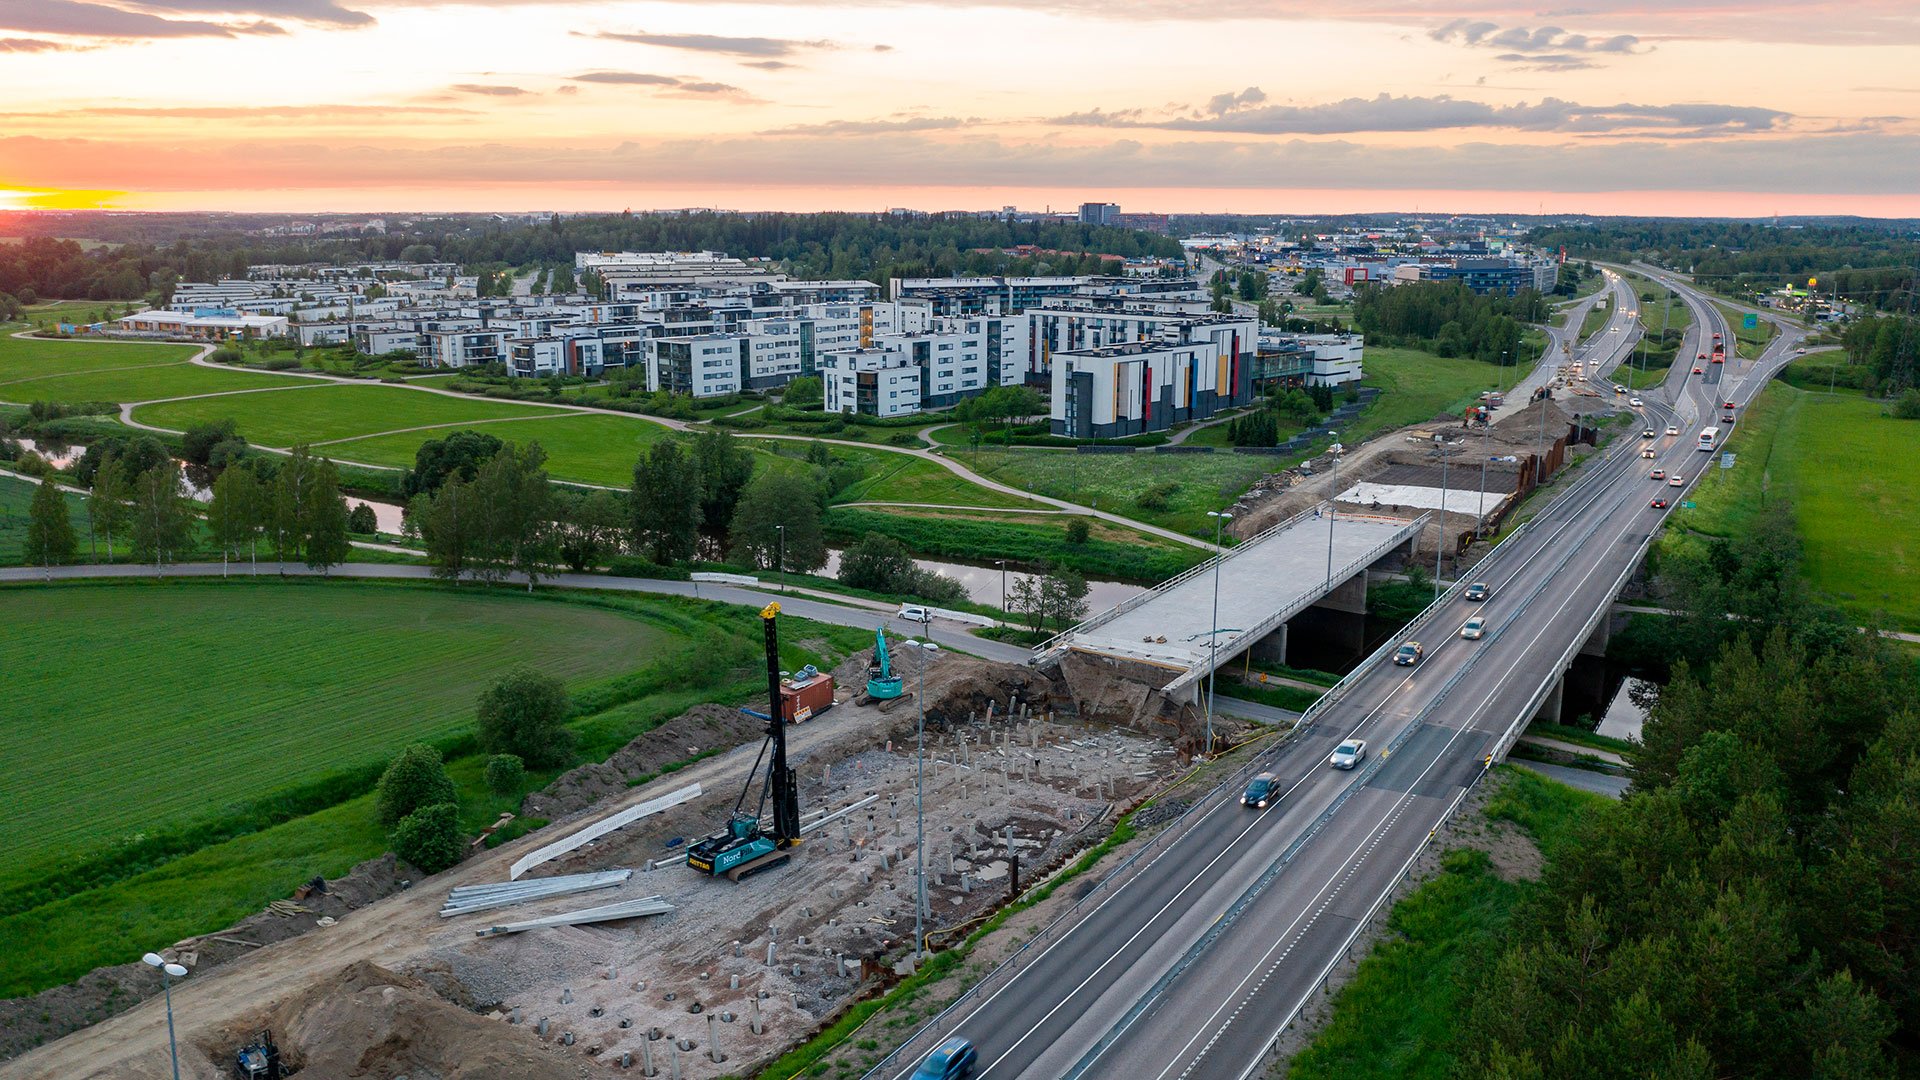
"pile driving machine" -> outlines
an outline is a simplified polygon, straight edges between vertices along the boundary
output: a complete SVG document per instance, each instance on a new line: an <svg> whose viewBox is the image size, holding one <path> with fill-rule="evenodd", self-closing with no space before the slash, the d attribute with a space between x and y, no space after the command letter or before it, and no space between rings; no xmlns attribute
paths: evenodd
<svg viewBox="0 0 1920 1080"><path fill-rule="evenodd" d="M776 624L779 603L771 603L760 613L763 620L770 696L770 715L747 711L768 721L768 734L725 830L690 846L686 863L693 869L714 876L723 875L736 882L747 875L786 863L790 856L789 848L800 842L799 807L796 772L787 765L784 717L780 708L781 686ZM749 813L743 808L759 771L759 763L771 747L771 758L757 809ZM771 801L771 831L762 828L761 820Z"/></svg>

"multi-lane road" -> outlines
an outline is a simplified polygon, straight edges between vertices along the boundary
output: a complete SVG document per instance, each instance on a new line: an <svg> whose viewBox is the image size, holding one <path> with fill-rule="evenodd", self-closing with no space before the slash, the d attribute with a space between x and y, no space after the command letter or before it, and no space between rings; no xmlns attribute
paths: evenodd
<svg viewBox="0 0 1920 1080"><path fill-rule="evenodd" d="M1694 377L1692 358L1716 329L1734 341L1718 310L1682 286L1696 320L1664 385L1645 390L1641 421L1656 438L1618 438L1608 454L1581 466L1579 478L1477 566L1474 577L1493 586L1490 600L1472 604L1450 592L1416 627L1426 655L1416 667L1368 664L1286 744L1257 765L1278 775L1284 795L1263 811L1243 808L1232 789L1195 808L1172 840L1013 974L992 980L942 1023L974 1040L982 1078L1126 1077L1141 1080L1252 1077L1263 1072L1276 1034L1313 993L1431 835L1540 701L1615 595L1664 515L1649 504L1657 495L1677 501L1686 491L1649 478L1654 467L1693 481L1718 457L1695 449L1698 429L1717 421L1724 400L1744 406L1799 340L1790 329L1756 362L1732 361ZM1601 331L1579 353L1589 377L1611 399L1607 374L1631 352L1637 335ZM1336 772L1325 764L1332 747L1349 736L1367 740L1373 752L1357 770ZM1456 630L1476 612L1492 620L1486 639L1463 641ZM1616 282L1615 320L1640 305ZM881 1075L904 1078L914 1062L891 1063Z"/></svg>

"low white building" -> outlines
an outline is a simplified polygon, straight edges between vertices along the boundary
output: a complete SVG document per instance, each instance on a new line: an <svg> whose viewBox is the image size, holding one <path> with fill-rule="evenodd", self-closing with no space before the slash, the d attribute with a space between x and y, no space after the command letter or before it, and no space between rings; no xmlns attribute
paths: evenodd
<svg viewBox="0 0 1920 1080"><path fill-rule="evenodd" d="M230 309L200 309L190 312L150 310L116 319L112 325L118 330L129 333L160 335L206 341L288 337L290 324L286 316L237 314Z"/></svg>

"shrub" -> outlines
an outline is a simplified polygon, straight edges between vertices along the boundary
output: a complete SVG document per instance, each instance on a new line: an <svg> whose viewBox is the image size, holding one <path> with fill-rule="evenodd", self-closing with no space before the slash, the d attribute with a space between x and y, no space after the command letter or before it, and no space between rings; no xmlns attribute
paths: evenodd
<svg viewBox="0 0 1920 1080"><path fill-rule="evenodd" d="M1893 403L1892 414L1895 418L1911 420L1920 418L1920 389L1908 389Z"/></svg>
<svg viewBox="0 0 1920 1080"><path fill-rule="evenodd" d="M459 828L457 804L441 802L415 810L397 823L390 836L395 854L402 860L430 875L459 863L462 853L462 838Z"/></svg>
<svg viewBox="0 0 1920 1080"><path fill-rule="evenodd" d="M525 763L538 767L561 765L570 757L576 735L562 724L570 709L567 695L561 680L523 666L514 668L481 694L478 704L478 739L482 749L495 754L517 754Z"/></svg>
<svg viewBox="0 0 1920 1080"><path fill-rule="evenodd" d="M382 825L391 827L421 807L458 801L457 790L445 771L440 752L431 745L417 743L407 747L398 754L379 779L376 789L376 818Z"/></svg>
<svg viewBox="0 0 1920 1080"><path fill-rule="evenodd" d="M354 505L348 514L348 528L350 532L361 534L375 534L378 530L377 516L371 504L362 502Z"/></svg>
<svg viewBox="0 0 1920 1080"><path fill-rule="evenodd" d="M283 371L294 370L303 366L301 362L297 357L281 355L267 358L262 365L266 370L275 371Z"/></svg>
<svg viewBox="0 0 1920 1080"><path fill-rule="evenodd" d="M488 758L485 768L485 780L489 790L498 795L509 795L517 793L525 783L526 773L524 763L519 756L511 754L495 754Z"/></svg>
<svg viewBox="0 0 1920 1080"><path fill-rule="evenodd" d="M1151 510L1166 510L1171 504L1171 499L1179 492L1181 484L1177 481L1166 481L1155 485L1136 499L1136 505L1142 509Z"/></svg>
<svg viewBox="0 0 1920 1080"><path fill-rule="evenodd" d="M1078 546L1086 543L1090 537L1090 526L1084 518L1074 518L1066 524L1066 538L1068 543Z"/></svg>
<svg viewBox="0 0 1920 1080"><path fill-rule="evenodd" d="M613 576L685 581L690 579L690 571L684 566L664 566L636 556L616 556L610 560L608 573Z"/></svg>
<svg viewBox="0 0 1920 1080"><path fill-rule="evenodd" d="M223 346L214 350L208 357L212 362L222 364L240 364L244 358L244 354L237 348L229 346Z"/></svg>

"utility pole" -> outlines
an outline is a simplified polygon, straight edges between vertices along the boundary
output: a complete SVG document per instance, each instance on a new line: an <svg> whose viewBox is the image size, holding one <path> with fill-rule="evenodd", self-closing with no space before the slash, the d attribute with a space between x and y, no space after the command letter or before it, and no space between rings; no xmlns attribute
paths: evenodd
<svg viewBox="0 0 1920 1080"><path fill-rule="evenodd" d="M1217 550L1214 559L1214 581L1211 628L1209 636L1209 664L1207 698L1205 710L1205 745L1203 753L1211 757L1211 721L1214 699L1215 670L1218 663L1217 648L1220 569L1225 557L1224 552ZM1220 548L1221 532L1224 521L1232 518L1232 513L1208 511L1208 515L1216 520L1216 549Z"/></svg>
<svg viewBox="0 0 1920 1080"><path fill-rule="evenodd" d="M915 923L915 960L917 965L924 955L924 920L927 910L925 867L924 794L925 761L924 756L924 674L929 662L927 651L923 646L921 650L918 678L916 744L916 900ZM931 614L926 613L922 619L923 626L922 637L929 639Z"/></svg>
<svg viewBox="0 0 1920 1080"><path fill-rule="evenodd" d="M1442 559L1446 540L1445 520L1448 488L1447 483L1448 458L1443 441L1442 446L1442 500L1438 516L1439 533L1436 543L1436 550L1434 580L1434 598L1438 598L1441 587Z"/></svg>
<svg viewBox="0 0 1920 1080"><path fill-rule="evenodd" d="M1550 399L1541 399L1541 406L1539 430L1536 449L1536 487L1544 483L1544 435L1547 412Z"/></svg>
<svg viewBox="0 0 1920 1080"><path fill-rule="evenodd" d="M1338 466L1341 455L1336 448L1333 457L1333 488L1328 501L1328 542L1325 587L1331 590L1331 575L1333 560L1334 520L1337 512L1338 484ZM1329 432L1330 435L1337 437L1337 432Z"/></svg>

